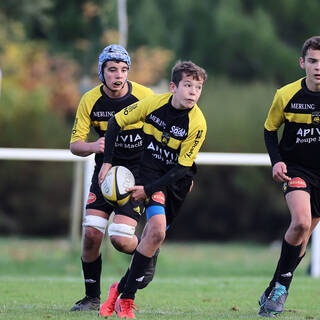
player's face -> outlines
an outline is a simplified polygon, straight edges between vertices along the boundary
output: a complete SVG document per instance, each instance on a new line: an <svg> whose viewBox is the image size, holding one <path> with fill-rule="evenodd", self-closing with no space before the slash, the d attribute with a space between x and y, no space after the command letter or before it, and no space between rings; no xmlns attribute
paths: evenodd
<svg viewBox="0 0 320 320"><path fill-rule="evenodd" d="M306 83L309 90L314 91L320 91L320 50L318 50L308 49L304 60L300 57L300 64L301 68L305 69L306 73Z"/></svg>
<svg viewBox="0 0 320 320"><path fill-rule="evenodd" d="M107 94L111 95L111 96L115 95L119 96L124 95L127 93L127 84L128 72L129 70L127 65L125 62L107 61L104 68L104 77L106 84Z"/></svg>
<svg viewBox="0 0 320 320"><path fill-rule="evenodd" d="M172 81L170 84L170 91L173 93L172 104L175 108L180 109L188 109L193 107L198 101L202 92L203 80L198 80L194 79L192 75L187 75L183 73L183 77L179 83L178 88Z"/></svg>

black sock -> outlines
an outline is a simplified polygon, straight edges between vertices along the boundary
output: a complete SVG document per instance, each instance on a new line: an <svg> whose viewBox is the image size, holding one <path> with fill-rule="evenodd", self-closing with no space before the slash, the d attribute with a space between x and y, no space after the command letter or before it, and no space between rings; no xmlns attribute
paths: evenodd
<svg viewBox="0 0 320 320"><path fill-rule="evenodd" d="M299 256L295 267L292 273L293 273L300 263L304 257L305 256L305 252L304 255L300 257ZM288 279L290 280L287 285L287 292L289 289L293 278L293 274L291 278L292 279Z"/></svg>
<svg viewBox="0 0 320 320"><path fill-rule="evenodd" d="M269 284L268 288L265 291L265 295L268 297L270 293L275 285L275 283L277 280L279 272L279 260L278 263L272 279Z"/></svg>
<svg viewBox="0 0 320 320"><path fill-rule="evenodd" d="M279 272L279 259L278 264L273 277L269 284L268 288L265 291L265 295L268 296L272 290L275 285L276 282L278 278ZM304 256L299 257L297 261L296 265L294 269L295 270L298 266L304 257L305 256L305 252L303 255ZM290 280L287 285L287 291L288 291L293 278L293 275ZM293 274L293 272L291 273Z"/></svg>
<svg viewBox="0 0 320 320"><path fill-rule="evenodd" d="M278 282L286 287L287 290L289 288L292 279L293 273L297 265L298 261L299 255L301 251L302 244L301 244L297 246L290 245L284 238L282 245L282 250L279 262L279 267Z"/></svg>
<svg viewBox="0 0 320 320"><path fill-rule="evenodd" d="M84 262L81 258L82 263L82 267L85 283L85 288L86 296L93 297L100 297L100 281L101 275L102 263L101 254L96 261L89 263Z"/></svg>
<svg viewBox="0 0 320 320"><path fill-rule="evenodd" d="M127 281L130 269L130 267L129 267L126 272L124 276L123 276L118 284L118 288L117 289L119 293L122 293L124 290L125 285ZM137 247L141 241L141 238L140 237L136 235L136 236L138 240L138 242ZM136 247L133 252L129 254L133 254L132 255L136 252Z"/></svg>
<svg viewBox="0 0 320 320"><path fill-rule="evenodd" d="M299 253L300 255L302 245L295 246L291 245L284 239L283 239L281 252L277 267L272 280L269 285L265 292L266 296L269 295L276 282L278 282L286 287L287 291L289 289L292 279L294 271L304 256L299 258Z"/></svg>
<svg viewBox="0 0 320 320"><path fill-rule="evenodd" d="M124 291L125 285L127 281L129 274L130 268L128 268L124 276L123 276L118 284L118 285L117 289L119 293L122 293Z"/></svg>
<svg viewBox="0 0 320 320"><path fill-rule="evenodd" d="M145 270L150 262L152 258L147 257L136 251L134 255L133 256L131 265L127 272L128 274L127 280L122 294L120 299L134 299L136 291L137 291L139 285L143 279L144 273L145 275Z"/></svg>

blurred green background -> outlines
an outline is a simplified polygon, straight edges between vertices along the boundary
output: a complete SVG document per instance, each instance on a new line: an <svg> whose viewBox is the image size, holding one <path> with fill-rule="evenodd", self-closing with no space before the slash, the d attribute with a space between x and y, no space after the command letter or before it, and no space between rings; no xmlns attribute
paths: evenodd
<svg viewBox="0 0 320 320"><path fill-rule="evenodd" d="M171 68L178 59L192 60L206 69L209 76L199 103L207 119L208 133L202 152L265 152L263 140L263 124L276 88L305 75L298 64L302 43L309 37L320 33L319 17L320 2L316 0L255 1L251 0L174 0L127 0L128 40L127 48L134 62L129 78L160 91L167 86ZM73 118L82 93L98 83L97 70L98 55L105 46L119 41L116 0L33 0L0 1L0 66L2 73L0 104L0 147L51 148L68 149ZM170 240L216 240L220 241L243 240L265 242L281 238L289 218L279 185L272 181L270 167L200 166L195 186L182 212L168 234ZM69 230L70 208L73 169L72 164L63 163L0 161L0 234L47 237L66 236Z"/></svg>

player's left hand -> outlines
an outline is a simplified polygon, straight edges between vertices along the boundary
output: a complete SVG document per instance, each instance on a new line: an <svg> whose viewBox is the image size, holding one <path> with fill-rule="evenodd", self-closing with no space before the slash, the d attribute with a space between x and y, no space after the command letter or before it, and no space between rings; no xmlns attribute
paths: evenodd
<svg viewBox="0 0 320 320"><path fill-rule="evenodd" d="M101 188L102 181L103 182L106 175L111 168L112 166L112 164L108 163L103 163L100 170L98 177L98 183Z"/></svg>
<svg viewBox="0 0 320 320"><path fill-rule="evenodd" d="M132 199L136 201L140 201L146 199L147 197L144 190L144 186L136 185L138 186L136 186L129 188L126 189L127 192L132 192L132 196L131 194Z"/></svg>

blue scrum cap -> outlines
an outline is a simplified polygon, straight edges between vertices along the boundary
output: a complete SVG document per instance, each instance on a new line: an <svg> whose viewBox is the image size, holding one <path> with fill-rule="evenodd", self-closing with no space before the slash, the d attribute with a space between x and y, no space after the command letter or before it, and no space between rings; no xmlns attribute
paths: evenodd
<svg viewBox="0 0 320 320"><path fill-rule="evenodd" d="M104 48L102 52L99 57L98 70L99 77L102 82L105 83L103 72L102 68L104 63L107 61L121 61L125 62L128 66L129 70L131 65L131 60L129 55L127 51L122 46L113 44Z"/></svg>

